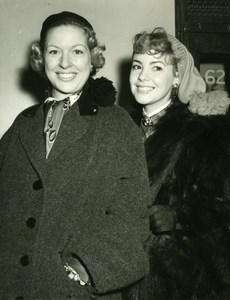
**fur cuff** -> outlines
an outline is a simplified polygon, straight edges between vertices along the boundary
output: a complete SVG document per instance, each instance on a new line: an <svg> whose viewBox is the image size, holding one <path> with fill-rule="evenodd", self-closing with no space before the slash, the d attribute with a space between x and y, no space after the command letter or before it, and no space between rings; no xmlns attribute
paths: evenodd
<svg viewBox="0 0 230 300"><path fill-rule="evenodd" d="M197 114L202 116L221 115L225 115L229 107L230 103L230 99L228 96L227 92L219 90L215 90L217 91L213 91L205 93L197 94L194 98L190 100L188 108L192 113Z"/></svg>

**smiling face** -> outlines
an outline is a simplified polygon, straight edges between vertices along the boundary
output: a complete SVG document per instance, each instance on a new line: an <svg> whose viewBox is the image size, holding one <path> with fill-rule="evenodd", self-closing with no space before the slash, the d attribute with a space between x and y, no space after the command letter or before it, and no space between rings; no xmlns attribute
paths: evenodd
<svg viewBox="0 0 230 300"><path fill-rule="evenodd" d="M176 79L173 65L168 63L165 55L157 54L149 54L146 53L142 54L134 54L132 64L130 75L130 85L131 91L135 98L137 102L143 105L145 109L146 113L150 113L165 104L169 100L171 96L172 86Z"/></svg>
<svg viewBox="0 0 230 300"><path fill-rule="evenodd" d="M44 52L45 72L47 77L52 85L53 89L52 96L58 99L62 99L74 93L79 93L87 81L89 77L91 69L91 57L87 42L87 36L82 28L72 25L63 25L49 29L47 34Z"/></svg>

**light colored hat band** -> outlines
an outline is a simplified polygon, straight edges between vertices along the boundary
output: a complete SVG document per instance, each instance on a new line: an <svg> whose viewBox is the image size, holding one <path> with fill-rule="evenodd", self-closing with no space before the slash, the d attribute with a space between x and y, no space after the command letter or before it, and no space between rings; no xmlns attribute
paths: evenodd
<svg viewBox="0 0 230 300"><path fill-rule="evenodd" d="M168 39L172 44L172 48L174 53L178 60L178 64L177 65L180 82L178 93L179 100L184 103L188 103L192 99L194 95L206 92L206 85L204 80L194 65L194 60L191 54L183 44L179 42L179 40L172 35L168 34Z"/></svg>

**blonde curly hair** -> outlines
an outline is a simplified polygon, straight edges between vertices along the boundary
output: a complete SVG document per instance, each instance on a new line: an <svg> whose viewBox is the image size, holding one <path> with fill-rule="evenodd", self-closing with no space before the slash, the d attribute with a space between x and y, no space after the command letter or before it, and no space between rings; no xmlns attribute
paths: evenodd
<svg viewBox="0 0 230 300"><path fill-rule="evenodd" d="M105 59L103 53L106 48L104 45L99 44L98 40L97 40L95 31L91 25L86 19L79 15L71 12L60 12L62 13L55 14L48 17L43 23L42 29L40 35L40 41L33 43L31 47L30 64L33 70L38 73L43 77L46 77L44 69L44 50L47 34L50 29L58 26L65 25L73 25L82 28L87 36L88 42L88 46L90 51L92 68L90 75L94 76L98 70L103 67L105 63Z"/></svg>

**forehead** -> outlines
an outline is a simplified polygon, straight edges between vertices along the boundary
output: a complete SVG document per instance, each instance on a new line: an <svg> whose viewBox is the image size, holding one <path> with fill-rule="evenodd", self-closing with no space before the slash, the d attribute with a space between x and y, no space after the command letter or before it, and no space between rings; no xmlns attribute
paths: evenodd
<svg viewBox="0 0 230 300"><path fill-rule="evenodd" d="M47 33L46 40L46 44L48 45L53 43L62 45L63 44L80 44L87 45L87 35L83 29L75 25L61 25L51 28Z"/></svg>
<svg viewBox="0 0 230 300"><path fill-rule="evenodd" d="M157 62L162 63L166 65L171 64L169 59L168 55L167 55L163 53L151 54L143 53L134 53L133 58L133 60L138 61L142 63L142 62L151 63Z"/></svg>

